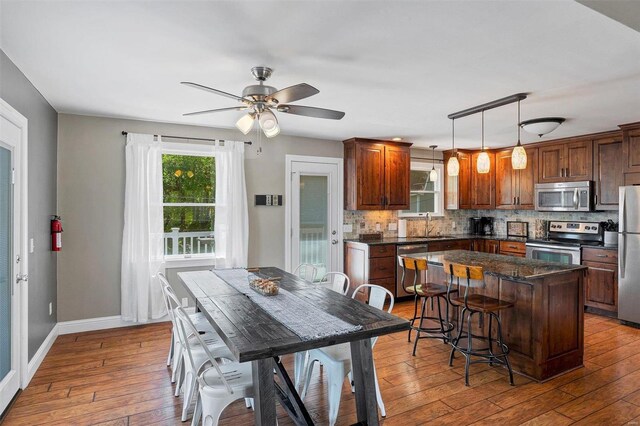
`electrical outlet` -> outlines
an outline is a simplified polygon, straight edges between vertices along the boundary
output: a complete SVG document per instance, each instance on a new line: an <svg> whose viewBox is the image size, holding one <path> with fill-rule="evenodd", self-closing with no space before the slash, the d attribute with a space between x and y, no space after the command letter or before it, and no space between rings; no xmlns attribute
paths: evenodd
<svg viewBox="0 0 640 426"><path fill-rule="evenodd" d="M397 229L397 223L395 222L390 222L388 226L389 231L396 231Z"/></svg>
<svg viewBox="0 0 640 426"><path fill-rule="evenodd" d="M189 298L185 297L183 298L182 299L182 307L184 308L188 307L188 299Z"/></svg>
<svg viewBox="0 0 640 426"><path fill-rule="evenodd" d="M452 230L455 230L456 228L456 223L457 222L453 221L452 220L451 225Z"/></svg>
<svg viewBox="0 0 640 426"><path fill-rule="evenodd" d="M52 302L50 302L49 305L49 314L51 317L52 313Z"/></svg>
<svg viewBox="0 0 640 426"><path fill-rule="evenodd" d="M350 224L343 224L343 232L348 233L349 233L353 232L353 228L352 224L348 223Z"/></svg>
<svg viewBox="0 0 640 426"><path fill-rule="evenodd" d="M375 230L378 232L382 231L381 230L381 225L378 221L375 225Z"/></svg>
<svg viewBox="0 0 640 426"><path fill-rule="evenodd" d="M35 248L34 239L35 238L30 238L29 243L29 253L34 253Z"/></svg>

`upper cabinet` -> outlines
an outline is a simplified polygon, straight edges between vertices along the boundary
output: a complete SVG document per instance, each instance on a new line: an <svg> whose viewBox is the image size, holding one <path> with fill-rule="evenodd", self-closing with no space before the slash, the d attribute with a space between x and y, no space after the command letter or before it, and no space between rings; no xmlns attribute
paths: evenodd
<svg viewBox="0 0 640 426"><path fill-rule="evenodd" d="M534 191L538 176L538 148L525 148L527 155L527 167L523 170L513 170L511 161L512 149L503 150L496 153L496 209L534 209Z"/></svg>
<svg viewBox="0 0 640 426"><path fill-rule="evenodd" d="M592 180L593 149L592 140L590 139L577 140L555 143L543 146L539 148L539 164L538 181L542 183L565 182Z"/></svg>
<svg viewBox="0 0 640 426"><path fill-rule="evenodd" d="M445 171L444 175L445 191L445 209L472 209L472 153L464 151L457 151L457 155L459 164L459 175L454 177L448 175L446 169L449 158L453 155L453 151L447 151L443 154Z"/></svg>
<svg viewBox="0 0 640 426"><path fill-rule="evenodd" d="M623 141L624 165L623 169L624 175L624 185L636 185L640 184L640 122L639 122L619 126L621 127L623 135Z"/></svg>
<svg viewBox="0 0 640 426"><path fill-rule="evenodd" d="M477 172L476 164L481 151L472 153L471 158L471 209L495 209L495 178L496 174L495 159L495 153L487 151L490 159L490 169L489 173L481 174Z"/></svg>
<svg viewBox="0 0 640 426"><path fill-rule="evenodd" d="M593 175L595 182L595 208L598 210L617 210L619 205L619 193L618 188L624 185L624 175L623 170L625 163L625 157L623 154L623 147L622 136L619 132L608 136L597 137L593 142Z"/></svg>
<svg viewBox="0 0 640 426"><path fill-rule="evenodd" d="M410 208L410 149L411 143L385 141L357 138L344 141L344 167L345 197L344 208L348 210L398 210Z"/></svg>

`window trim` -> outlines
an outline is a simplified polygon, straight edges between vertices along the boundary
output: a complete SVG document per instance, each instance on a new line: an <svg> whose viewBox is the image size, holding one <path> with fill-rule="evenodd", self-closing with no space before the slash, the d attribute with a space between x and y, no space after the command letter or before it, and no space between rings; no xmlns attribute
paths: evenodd
<svg viewBox="0 0 640 426"><path fill-rule="evenodd" d="M203 157L211 157L215 159L215 147L210 145L189 143L161 142L161 154ZM215 263L215 244L214 247L214 253L205 254L173 255L162 255L167 268L195 267L206 266L213 266ZM213 206L215 209L215 203L164 203L163 201L162 206L177 207L192 207ZM164 231L163 233L163 246L164 244Z"/></svg>
<svg viewBox="0 0 640 426"><path fill-rule="evenodd" d="M443 191L444 165L441 163L436 162L436 163L412 160L410 166L410 170L429 171L434 167L438 173L438 179L435 183L433 192L436 196L437 203L436 208L436 212L429 213L431 217L444 217L444 195ZM426 213L408 212L403 210L399 210L398 217L415 218L420 217L424 217ZM431 193L431 191L410 191L410 195L412 192Z"/></svg>

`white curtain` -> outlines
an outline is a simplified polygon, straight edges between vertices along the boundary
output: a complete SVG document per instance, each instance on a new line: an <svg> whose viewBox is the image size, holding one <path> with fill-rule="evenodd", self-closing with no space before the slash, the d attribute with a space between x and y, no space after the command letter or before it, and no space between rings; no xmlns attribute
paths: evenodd
<svg viewBox="0 0 640 426"><path fill-rule="evenodd" d="M216 169L215 222L214 226L215 244L216 268L247 267L248 249L248 212L244 165L244 142L224 141L224 146L217 142L215 158Z"/></svg>
<svg viewBox="0 0 640 426"><path fill-rule="evenodd" d="M162 292L157 274L164 269L163 252L164 248L163 233L162 151L160 137L155 140L153 135L128 133L127 137L126 152L126 174L124 220L122 251L121 294L121 313L123 321L144 322L164 316L166 311L162 298Z"/></svg>

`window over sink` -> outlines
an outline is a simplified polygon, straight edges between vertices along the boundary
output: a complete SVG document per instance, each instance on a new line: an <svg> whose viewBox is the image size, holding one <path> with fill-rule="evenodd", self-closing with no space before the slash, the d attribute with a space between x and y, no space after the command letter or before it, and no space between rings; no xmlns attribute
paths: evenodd
<svg viewBox="0 0 640 426"><path fill-rule="evenodd" d="M439 216L443 215L443 195L442 191L443 185L443 165L427 162L411 161L410 184L410 210L402 210L398 213L400 217L420 217L428 213L434 216ZM437 174L437 178L434 182L430 178L430 172L434 166Z"/></svg>

